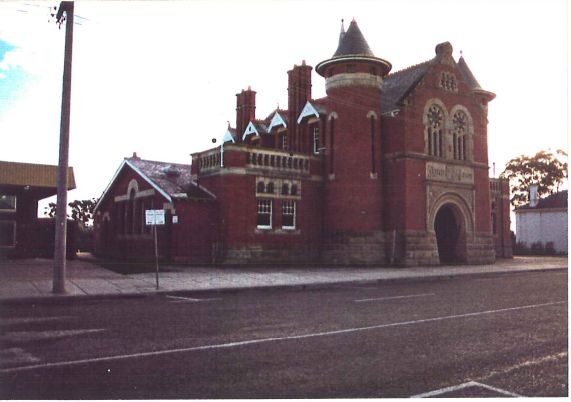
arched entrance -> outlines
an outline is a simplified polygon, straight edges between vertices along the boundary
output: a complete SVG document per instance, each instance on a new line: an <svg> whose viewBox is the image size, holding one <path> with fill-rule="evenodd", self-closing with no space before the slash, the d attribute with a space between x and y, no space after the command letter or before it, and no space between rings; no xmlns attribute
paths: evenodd
<svg viewBox="0 0 571 402"><path fill-rule="evenodd" d="M439 257L441 264L448 264L452 263L465 262L466 258L465 235L465 230L461 213L453 204L444 204L438 211L435 217L434 224L434 230L436 235Z"/></svg>

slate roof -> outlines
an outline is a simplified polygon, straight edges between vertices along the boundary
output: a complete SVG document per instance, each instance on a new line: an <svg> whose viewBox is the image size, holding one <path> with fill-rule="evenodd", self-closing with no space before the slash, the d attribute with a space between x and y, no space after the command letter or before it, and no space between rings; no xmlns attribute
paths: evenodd
<svg viewBox="0 0 571 402"><path fill-rule="evenodd" d="M103 193L95 209L96 211L105 198L121 171L127 166L132 169L138 174L170 202L174 199L180 198L207 199L215 199L214 195L202 187L198 187L196 183L192 181L191 174L191 165L140 159L139 157L132 157L124 159L111 181Z"/></svg>
<svg viewBox="0 0 571 402"><path fill-rule="evenodd" d="M57 178L58 166L54 165L35 164L29 163L14 162L0 161L0 185L21 186L28 186L36 188L57 188ZM68 167L68 189L75 189L76 185L74 176L73 167Z"/></svg>
<svg viewBox="0 0 571 402"><path fill-rule="evenodd" d="M465 61L463 57L461 56L457 64L459 69L466 84L473 90L482 90L481 86L480 85L469 68Z"/></svg>
<svg viewBox="0 0 571 402"><path fill-rule="evenodd" d="M533 210L555 208L567 208L568 204L568 191L564 190L557 193L552 194L545 198L539 199L538 203L536 207L532 207L528 204L517 209L520 210Z"/></svg>
<svg viewBox="0 0 571 402"><path fill-rule="evenodd" d="M351 55L375 57L363 35L355 20L352 20L346 32L341 31L338 47L332 58Z"/></svg>
<svg viewBox="0 0 571 402"><path fill-rule="evenodd" d="M400 103L415 87L428 71L434 63L435 58L431 60L427 61L387 75L384 79L383 90L381 100L381 113L386 113L398 108Z"/></svg>

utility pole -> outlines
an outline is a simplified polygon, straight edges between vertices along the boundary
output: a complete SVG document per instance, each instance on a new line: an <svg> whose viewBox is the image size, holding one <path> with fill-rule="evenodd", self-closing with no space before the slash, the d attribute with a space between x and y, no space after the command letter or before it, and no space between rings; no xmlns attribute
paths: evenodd
<svg viewBox="0 0 571 402"><path fill-rule="evenodd" d="M62 98L60 130L59 163L57 182L57 200L55 224L55 237L53 283L53 293L58 294L65 294L66 264L67 207L68 173L70 115L71 85L74 9L74 1L61 1L56 17L57 22L60 26L65 21L66 29L65 38L64 68L63 75Z"/></svg>

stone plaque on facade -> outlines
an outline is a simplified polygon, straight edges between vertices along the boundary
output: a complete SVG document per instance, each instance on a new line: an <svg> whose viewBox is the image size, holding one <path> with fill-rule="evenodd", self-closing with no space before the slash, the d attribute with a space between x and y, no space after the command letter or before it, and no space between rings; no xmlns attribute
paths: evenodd
<svg viewBox="0 0 571 402"><path fill-rule="evenodd" d="M444 163L432 162L427 162L426 167L426 179L436 181L465 184L474 184L474 173L472 168L465 166L449 165Z"/></svg>

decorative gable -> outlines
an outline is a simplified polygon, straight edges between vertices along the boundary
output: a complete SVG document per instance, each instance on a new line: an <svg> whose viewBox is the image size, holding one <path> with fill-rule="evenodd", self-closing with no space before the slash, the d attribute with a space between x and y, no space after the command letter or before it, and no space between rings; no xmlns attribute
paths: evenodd
<svg viewBox="0 0 571 402"><path fill-rule="evenodd" d="M285 128L287 128L287 126L286 122L284 118L280 113L276 111L272 118L272 119L268 128L268 132L269 130L271 133L272 128L281 126Z"/></svg>
<svg viewBox="0 0 571 402"><path fill-rule="evenodd" d="M303 109L298 118L297 122L298 124L302 122L304 118L312 116L317 117L319 117L319 113L316 107L309 101L305 104L305 105Z"/></svg>

